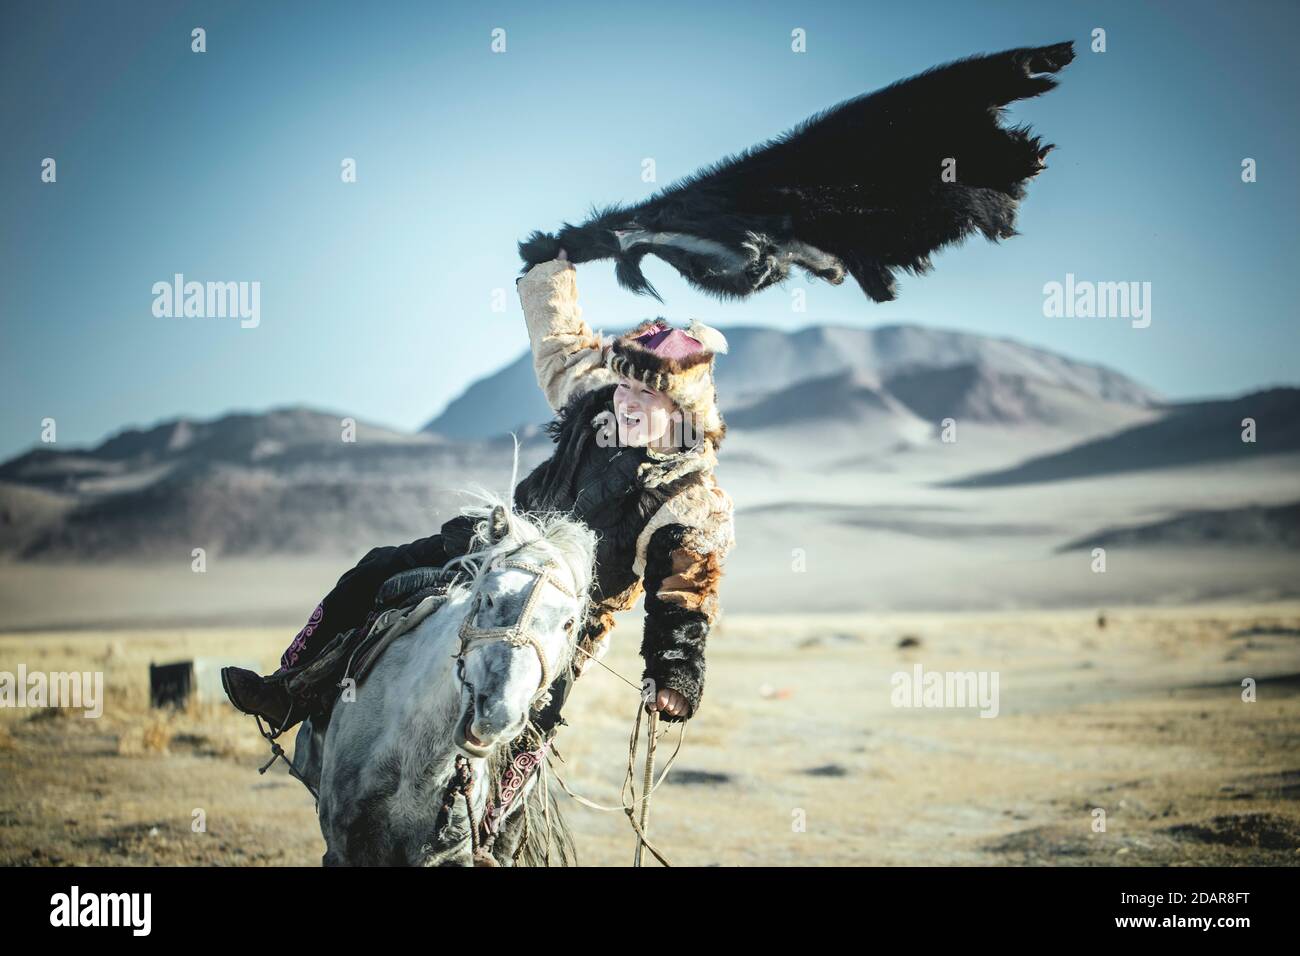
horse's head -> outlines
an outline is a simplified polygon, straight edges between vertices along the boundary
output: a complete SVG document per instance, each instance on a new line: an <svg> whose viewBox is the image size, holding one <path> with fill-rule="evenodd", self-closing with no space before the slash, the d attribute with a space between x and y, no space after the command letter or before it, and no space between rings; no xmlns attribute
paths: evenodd
<svg viewBox="0 0 1300 956"><path fill-rule="evenodd" d="M475 570L466 615L461 626L458 667L463 710L455 731L455 744L471 756L487 757L497 745L513 740L525 727L535 707L541 707L551 681L569 666L585 612L594 550L594 536L584 525L558 516L539 518L517 514L498 504L480 525L475 548L465 559Z"/></svg>

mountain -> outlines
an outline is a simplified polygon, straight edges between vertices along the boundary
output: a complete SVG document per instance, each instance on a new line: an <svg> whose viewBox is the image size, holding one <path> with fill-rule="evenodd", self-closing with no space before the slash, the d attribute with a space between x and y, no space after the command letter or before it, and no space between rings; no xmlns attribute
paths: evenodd
<svg viewBox="0 0 1300 956"><path fill-rule="evenodd" d="M820 325L789 332L764 327L738 326L723 329L730 351L716 362L717 387L729 428L741 410L799 384L849 374L859 386L886 390L887 380L904 381L907 375L954 368L967 368L991 375L1045 383L1065 392L1117 406L1148 407L1159 403L1156 395L1123 374L1010 340L911 325L893 325L870 329ZM486 438L547 420L551 415L537 386L527 352L505 368L473 384L421 430L454 439Z"/></svg>
<svg viewBox="0 0 1300 956"><path fill-rule="evenodd" d="M907 420L912 417L904 405L860 372L849 370L833 373L824 377L803 379L792 385L773 391L727 416L729 428L740 430L758 430L793 425L804 426L842 422L857 425L867 425L875 421Z"/></svg>
<svg viewBox="0 0 1300 956"><path fill-rule="evenodd" d="M344 417L295 406L261 413L233 413L208 422L180 418L145 429L127 429L91 449L83 451L61 451L53 447L39 448L0 464L0 481L14 482L55 491L90 492L123 490L156 480L183 463L197 461L243 464L287 459L289 455L314 454L344 446ZM407 446L429 444L435 440L427 436L415 436L365 423L356 423L355 440L368 447L376 443Z"/></svg>
<svg viewBox="0 0 1300 956"><path fill-rule="evenodd" d="M1155 395L1128 377L1104 367L1071 360L1057 354L1007 339L912 325L893 325L867 329L820 325L791 332L755 327L737 327L724 330L731 347L729 353L717 363L718 388L731 401L742 404L764 392L851 369L867 381L883 384L886 379L907 371L974 365L999 373L1018 375L1054 383L1099 399L1139 405L1155 403Z"/></svg>
<svg viewBox="0 0 1300 956"><path fill-rule="evenodd" d="M221 555L348 553L431 533L461 506L460 489L475 478L502 491L508 486L514 446L508 438L462 444L357 422L354 441L345 441L341 416L298 407L259 414L233 414L210 421L176 420L146 430L128 430L87 451L34 450L0 466L0 553L23 559L181 559L197 546ZM524 468L541 459L545 448L534 442L520 455Z"/></svg>
<svg viewBox="0 0 1300 956"><path fill-rule="evenodd" d="M1127 424L1126 412L1149 405L1147 396L1126 395L1115 389L1080 389L1075 382L1004 371L980 362L966 362L946 367L924 367L895 373L886 379L885 386L889 393L920 418L934 423L950 417L957 421L1010 426L1035 425L1085 431L1092 431L1101 418L1101 428L1120 420Z"/></svg>
<svg viewBox="0 0 1300 956"><path fill-rule="evenodd" d="M1135 526L1106 529L1064 545L1059 550L1063 552L1091 549L1097 547L1175 546L1182 548L1201 546L1230 546L1273 547L1294 550L1300 549L1300 501L1271 507L1258 506L1230 509L1188 511L1165 520Z"/></svg>
<svg viewBox="0 0 1300 956"><path fill-rule="evenodd" d="M509 431L521 437L521 475L551 452L550 441L539 428L550 416L527 355L472 385L419 433L409 434L359 421L353 441L345 440L344 416L300 407L227 415L211 420L178 419L143 429L128 429L89 449L61 450L46 446L0 464L0 554L21 560L187 560L193 547L228 556L357 554L376 544L410 540L433 531L465 502L459 490L476 481L500 491L508 487L514 447ZM1156 398L1124 375L1003 339L909 326L861 329L818 325L793 332L751 327L727 329L731 350L718 364L718 387L729 426L725 481L742 505L753 487L774 490L774 468L815 475L889 473L903 451L928 447L946 416L985 425L992 430L942 455L945 476L1015 461L1035 448L1056 447L1116 431L1155 413Z"/></svg>
<svg viewBox="0 0 1300 956"><path fill-rule="evenodd" d="M890 450L926 441L933 429L930 423L921 420L893 396L874 383L874 379L852 369L817 378L806 379L772 392L727 415L728 439L721 459L729 474L745 469L765 482L772 480L774 461L798 464L805 467L841 456L845 448L864 455L886 453Z"/></svg>
<svg viewBox="0 0 1300 956"><path fill-rule="evenodd" d="M537 384L530 352L525 351L518 359L496 372L474 382L459 396L449 403L442 413L423 426L421 432L459 440L483 438L515 431L523 426L543 424L552 417L552 413Z"/></svg>
<svg viewBox="0 0 1300 956"><path fill-rule="evenodd" d="M970 476L950 483L950 487L992 487L1056 481L1188 465L1241 460L1300 451L1300 388L1273 388L1234 399L1167 405L1165 414L1154 421L1127 428L1113 435L1085 442L1057 453L1039 456L1014 466ZM1256 421L1256 441L1246 442L1242 440L1245 419Z"/></svg>
<svg viewBox="0 0 1300 956"><path fill-rule="evenodd" d="M1122 374L1005 340L905 326L881 328L728 329L732 350L718 364L718 388L729 426L717 477L736 503L736 549L728 556L721 597L729 612L961 607L1107 606L1241 595L1255 601L1293 596L1297 517L1293 453L1300 449L1300 389L1282 388L1226 400L1168 404ZM469 486L508 490L518 432L521 475L549 454L553 445L538 425L549 417L527 356L471 386L421 433L409 434L362 421L345 433L343 415L299 407L168 422L125 430L90 448L43 446L0 464L0 595L9 625L56 620L78 624L216 618L290 623L344 569L371 548L432 534L464 505ZM1077 551L1099 544L1114 550L1122 574L1092 575ZM211 577L190 573L194 548L206 549ZM1257 421L1258 442L1240 443L1242 418ZM1097 481L1013 487L1089 475Z"/></svg>
<svg viewBox="0 0 1300 956"><path fill-rule="evenodd" d="M999 350L978 360L943 366L919 365L915 357L916 337L908 337L909 349L896 354L897 366L887 363L876 369L849 368L823 376L799 378L794 384L770 390L726 413L731 439L728 450L762 458L755 470L770 473L773 454L834 470L893 471L901 453L934 445L947 418L957 421L963 430L972 425L985 426L984 438L969 447L969 459L950 455L944 467L965 467L956 475L1008 461L1008 453L1023 457L1037 451L1053 450L1121 430L1156 415L1150 395L1141 388L1107 375L1081 375L1061 363L1008 361L1009 351ZM949 356L951 342L940 336L938 353ZM1003 441L992 441L988 429L1004 436ZM1005 368L1032 369L1030 373ZM724 453L724 464L734 461Z"/></svg>

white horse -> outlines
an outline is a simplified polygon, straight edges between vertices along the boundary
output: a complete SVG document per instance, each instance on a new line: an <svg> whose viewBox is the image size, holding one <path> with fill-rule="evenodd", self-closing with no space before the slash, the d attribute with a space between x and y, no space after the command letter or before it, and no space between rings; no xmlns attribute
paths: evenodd
<svg viewBox="0 0 1300 956"><path fill-rule="evenodd" d="M527 845L530 861L540 857L538 813L546 813L546 855L558 817L536 786L538 773L502 809L498 785L509 762L509 744L527 727L533 708L544 703L551 680L570 664L585 611L595 549L594 535L585 526L559 515L537 517L517 514L499 500L488 498L488 506L468 512L481 518L469 554L456 561L472 578L453 587L441 608L389 644L349 698L337 701L324 733L305 722L297 737L294 767L305 780L318 786L318 815L326 845L324 865L432 865L509 864ZM492 794L499 814L495 829L499 836L490 853L471 854ZM468 768L474 776L468 799L454 786Z"/></svg>

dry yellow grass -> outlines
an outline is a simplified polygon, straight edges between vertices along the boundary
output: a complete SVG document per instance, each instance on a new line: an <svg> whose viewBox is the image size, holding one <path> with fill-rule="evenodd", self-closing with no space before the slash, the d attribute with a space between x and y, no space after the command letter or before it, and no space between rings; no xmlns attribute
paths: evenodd
<svg viewBox="0 0 1300 956"><path fill-rule="evenodd" d="M711 642L708 693L671 778L655 796L651 833L677 864L1121 864L1300 863L1300 606L1286 605L1112 611L1103 630L1092 612L727 617ZM267 752L250 721L222 704L161 713L148 707L148 662L220 654L272 665L287 635L280 629L186 629L0 635L0 670L103 670L106 697L103 716L91 721L71 711L0 710L0 863L313 865L323 852L310 795L279 766L259 777ZM616 803L636 696L615 677L595 667L576 686L559 743L566 782L597 803ZM928 670L997 670L1001 683L1000 715L988 721L969 711L906 710L890 705L890 676L918 663ZM562 797L584 864L630 864L633 841L621 814L596 814ZM638 629L634 614L620 623L608 664L635 678ZM1257 682L1257 702L1242 702L1241 680ZM1093 832L1093 814L1106 811L1107 832Z"/></svg>

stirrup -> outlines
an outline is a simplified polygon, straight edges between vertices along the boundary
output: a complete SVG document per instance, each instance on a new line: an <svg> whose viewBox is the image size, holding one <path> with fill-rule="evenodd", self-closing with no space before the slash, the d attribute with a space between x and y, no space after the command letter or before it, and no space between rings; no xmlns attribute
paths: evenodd
<svg viewBox="0 0 1300 956"><path fill-rule="evenodd" d="M264 775L274 764L278 760L284 760L288 769L288 773L304 785L312 795L315 800L319 803L319 793L306 778L299 773L293 764L287 757L277 739L289 727L294 725L288 722L293 715L294 704L291 700L290 709L286 717L286 724L273 731L267 730L263 725L262 716L254 714L259 733L270 743L272 757L262 766L258 768L259 775Z"/></svg>

